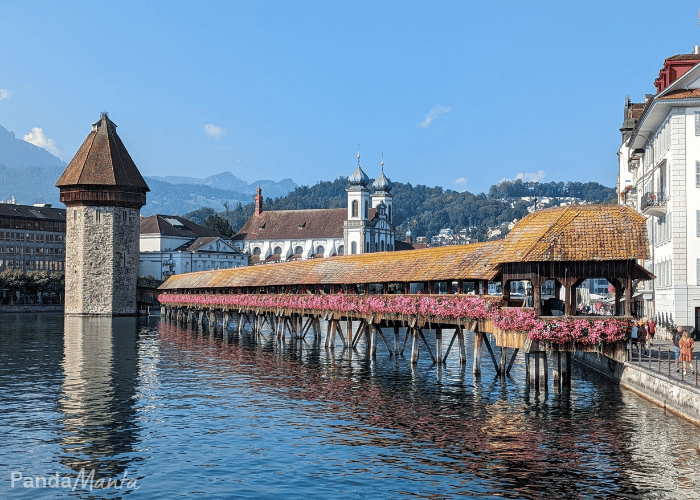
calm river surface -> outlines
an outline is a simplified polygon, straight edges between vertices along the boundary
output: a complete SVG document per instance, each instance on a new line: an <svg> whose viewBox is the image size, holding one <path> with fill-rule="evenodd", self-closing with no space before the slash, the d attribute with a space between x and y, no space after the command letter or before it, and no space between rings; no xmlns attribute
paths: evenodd
<svg viewBox="0 0 700 500"><path fill-rule="evenodd" d="M311 339L278 343L249 335L184 329L154 318L65 318L61 315L0 315L0 498L262 498L277 499L432 498L700 498L699 429L632 394L575 366L571 391L529 391L524 379L523 361L519 356L508 379L497 379L489 359L482 360L482 377L471 376L471 361L461 370L454 350L446 367L437 370L424 350L415 368L403 358L390 358L381 342L375 361L366 357L363 341L350 362L340 347L330 352Z"/></svg>

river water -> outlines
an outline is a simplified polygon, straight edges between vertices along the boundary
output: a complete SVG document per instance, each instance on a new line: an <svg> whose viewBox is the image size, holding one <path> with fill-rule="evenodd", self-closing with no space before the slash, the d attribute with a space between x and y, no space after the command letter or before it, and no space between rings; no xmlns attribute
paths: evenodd
<svg viewBox="0 0 700 500"><path fill-rule="evenodd" d="M453 350L446 367L436 368L425 350L414 367L405 358L390 358L381 341L375 361L367 356L362 341L350 361L341 348L329 351L310 338L279 343L251 335L182 328L155 318L65 318L60 315L0 315L0 498L263 498L267 499L448 498L700 498L700 429L575 365L571 390L534 391L528 388L520 355L507 379L497 378L489 359L483 359L481 377L471 375L471 361L462 369Z"/></svg>

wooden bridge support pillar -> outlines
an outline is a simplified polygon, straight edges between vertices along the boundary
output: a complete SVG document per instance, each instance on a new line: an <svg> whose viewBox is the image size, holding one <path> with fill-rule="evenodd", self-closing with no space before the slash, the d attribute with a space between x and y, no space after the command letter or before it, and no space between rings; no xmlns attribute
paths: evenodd
<svg viewBox="0 0 700 500"><path fill-rule="evenodd" d="M412 336L412 342L411 363L413 364L417 363L419 358L419 332L417 328L411 328Z"/></svg>
<svg viewBox="0 0 700 500"><path fill-rule="evenodd" d="M166 307L162 305L160 307L160 316L162 317L166 317L167 311Z"/></svg>
<svg viewBox="0 0 700 500"><path fill-rule="evenodd" d="M212 329L216 328L217 323L217 319L216 312L212 310L210 310L208 316L208 326Z"/></svg>
<svg viewBox="0 0 700 500"><path fill-rule="evenodd" d="M230 319L230 315L228 312L224 312L223 315L223 319L222 328L225 332L228 328L228 327Z"/></svg>
<svg viewBox="0 0 700 500"><path fill-rule="evenodd" d="M476 331L474 333L474 349L473 372L474 375L481 375L481 362L483 347L484 333Z"/></svg>
<svg viewBox="0 0 700 500"><path fill-rule="evenodd" d="M399 326L395 324L393 328L394 338L394 355L398 357L399 353L399 346L400 342L399 333Z"/></svg>
<svg viewBox="0 0 700 500"><path fill-rule="evenodd" d="M377 328L373 325L368 325L370 341L370 346L369 350L371 359L376 357L377 343Z"/></svg>
<svg viewBox="0 0 700 500"><path fill-rule="evenodd" d="M553 383L558 386L571 386L571 352L561 352L557 351L553 353Z"/></svg>
<svg viewBox="0 0 700 500"><path fill-rule="evenodd" d="M527 357L529 365L528 368L528 381L532 387L543 390L547 390L548 380L548 375L547 356L546 351L537 351L529 353Z"/></svg>
<svg viewBox="0 0 700 500"><path fill-rule="evenodd" d="M506 376L507 358L507 348L501 345L500 350L500 361L498 369L498 374L502 376Z"/></svg>
<svg viewBox="0 0 700 500"><path fill-rule="evenodd" d="M443 357L442 334L442 328L438 327L435 329L436 345L436 352L435 356L438 363L444 363Z"/></svg>
<svg viewBox="0 0 700 500"><path fill-rule="evenodd" d="M460 365L466 365L466 352L464 336L464 330L462 327L458 327L457 333L459 345L459 353Z"/></svg>

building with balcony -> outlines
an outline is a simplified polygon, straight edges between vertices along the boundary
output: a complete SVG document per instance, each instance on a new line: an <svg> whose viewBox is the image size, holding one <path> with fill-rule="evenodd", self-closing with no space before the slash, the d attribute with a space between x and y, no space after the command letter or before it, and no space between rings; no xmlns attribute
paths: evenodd
<svg viewBox="0 0 700 500"><path fill-rule="evenodd" d="M622 144L618 152L619 162L618 183L619 203L630 206L646 216L650 247L650 258L644 262L645 268L656 276L655 280L640 283L635 291L639 298L640 314L655 317L660 324L693 325L700 328L700 49L696 46L693 53L676 55L666 59L655 82L656 93L646 95L643 102L633 103L628 96L625 101L622 134Z"/></svg>

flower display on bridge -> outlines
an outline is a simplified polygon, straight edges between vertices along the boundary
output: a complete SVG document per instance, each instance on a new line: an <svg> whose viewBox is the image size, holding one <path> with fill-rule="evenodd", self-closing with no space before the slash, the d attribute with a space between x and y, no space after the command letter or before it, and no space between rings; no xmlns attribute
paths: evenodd
<svg viewBox="0 0 700 500"><path fill-rule="evenodd" d="M500 298L460 295L433 296L413 295L358 295L244 294L160 294L159 299L160 303L188 307L219 307L236 309L241 308L288 309L319 313L334 311L345 313L390 315L399 320L407 320L412 317L421 316L433 321L441 318L466 322L489 318L498 329L527 333L529 340L558 344L578 344L590 346L612 343L625 339L631 327L630 321L617 318L590 319L563 317L546 319L538 317L531 308L502 308Z"/></svg>

